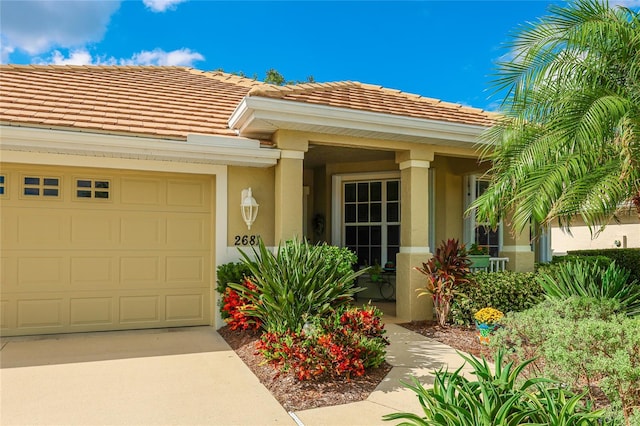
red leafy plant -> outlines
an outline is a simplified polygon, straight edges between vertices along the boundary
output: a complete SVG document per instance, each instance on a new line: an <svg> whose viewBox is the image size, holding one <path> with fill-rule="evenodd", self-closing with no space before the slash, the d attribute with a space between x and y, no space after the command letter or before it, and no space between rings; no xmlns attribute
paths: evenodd
<svg viewBox="0 0 640 426"><path fill-rule="evenodd" d="M379 367L385 361L385 348L389 343L384 335L386 331L380 317L380 311L373 306L340 308L325 318L316 317L306 323L301 332L265 332L257 345L258 352L271 364L282 372L292 372L298 380L309 380L330 377L342 377L363 376L366 369Z"/></svg>
<svg viewBox="0 0 640 426"><path fill-rule="evenodd" d="M259 329L262 324L260 320L249 313L252 307L251 302L248 298L241 295L234 289L227 287L224 294L222 304L222 311L226 321L232 330L240 330ZM245 278L241 285L252 291L256 291L256 286L249 278Z"/></svg>
<svg viewBox="0 0 640 426"><path fill-rule="evenodd" d="M460 244L458 240L450 239L444 242L437 248L435 254L426 263L422 263L422 267L413 268L423 274L427 277L426 287L417 289L419 297L425 295L431 295L437 320L440 326L445 326L451 309L451 304L456 293L459 285L469 281L465 278L470 271L469 267L471 262L468 257L464 244Z"/></svg>

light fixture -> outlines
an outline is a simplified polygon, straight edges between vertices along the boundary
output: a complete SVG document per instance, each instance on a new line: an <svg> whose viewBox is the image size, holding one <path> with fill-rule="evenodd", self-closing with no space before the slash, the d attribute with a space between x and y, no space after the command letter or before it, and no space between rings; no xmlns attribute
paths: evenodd
<svg viewBox="0 0 640 426"><path fill-rule="evenodd" d="M242 190L241 201L241 208L242 216L249 230L257 217L259 205L253 197L251 188Z"/></svg>

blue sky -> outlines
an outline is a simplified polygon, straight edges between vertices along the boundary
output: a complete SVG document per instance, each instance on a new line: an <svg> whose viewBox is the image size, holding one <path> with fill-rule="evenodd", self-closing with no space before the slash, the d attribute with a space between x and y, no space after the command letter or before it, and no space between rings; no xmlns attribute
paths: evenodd
<svg viewBox="0 0 640 426"><path fill-rule="evenodd" d="M319 82L345 80L360 81L476 107L495 110L500 96L490 97L490 81L495 61L508 54L503 45L510 31L526 21L533 21L547 13L548 1L412 1L408 2L362 1L268 1L140 0L113 1L71 0L4 0L0 3L1 63L34 64L128 64L189 66L203 70L222 69L262 78L268 69L275 68L289 80L304 80L311 75ZM615 0L629 6L640 6L640 0Z"/></svg>

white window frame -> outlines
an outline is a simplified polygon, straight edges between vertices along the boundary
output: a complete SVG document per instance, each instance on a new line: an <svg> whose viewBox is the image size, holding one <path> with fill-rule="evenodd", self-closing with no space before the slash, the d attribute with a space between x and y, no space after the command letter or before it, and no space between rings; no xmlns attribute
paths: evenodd
<svg viewBox="0 0 640 426"><path fill-rule="evenodd" d="M486 179L481 179L481 175L474 174L464 176L464 211L466 211L469 207L477 198L476 187L477 180L488 180ZM463 231L463 240L468 249L475 242L476 217L474 209L469 216L464 218ZM504 228L503 221L500 219L498 233L498 251L502 253L503 247L503 232Z"/></svg>
<svg viewBox="0 0 640 426"><path fill-rule="evenodd" d="M390 171L388 172L366 173L336 174L332 176L332 182L331 233L331 240L333 245L344 247L344 236L343 232L344 224L343 219L344 195L342 189L345 182L356 181L367 181L399 179L402 186L400 171ZM400 209L402 209L403 200L400 198ZM386 241L382 242L386 245Z"/></svg>

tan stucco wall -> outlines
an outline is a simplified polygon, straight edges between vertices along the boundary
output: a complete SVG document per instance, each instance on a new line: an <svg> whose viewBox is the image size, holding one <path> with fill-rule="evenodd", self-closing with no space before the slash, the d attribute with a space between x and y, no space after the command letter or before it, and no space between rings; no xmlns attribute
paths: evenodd
<svg viewBox="0 0 640 426"><path fill-rule="evenodd" d="M275 202L274 194L275 190L275 167L267 168L235 167L229 166L228 171L228 203L227 207L228 221L228 229L227 242L228 246L235 246L235 236L253 235L260 236L268 247L275 244L274 238ZM249 231L243 219L240 211L241 195L241 190L251 187L253 195L259 205L258 215L255 222Z"/></svg>
<svg viewBox="0 0 640 426"><path fill-rule="evenodd" d="M626 241L626 248L636 248L640 247L640 221L635 213L631 212L624 212L619 215L619 223L613 222L607 225L602 232L592 239L591 233L588 228L581 219L575 220L571 227L571 235L564 232L557 226L551 227L551 244L552 254L559 255L564 254L568 251L573 250L596 249L617 248L615 242L619 240L621 248Z"/></svg>

